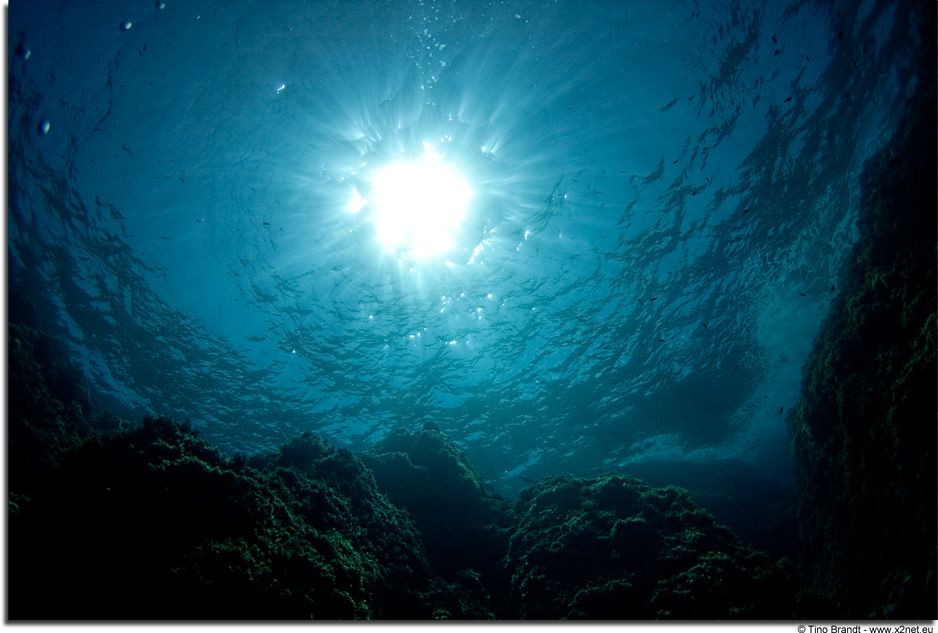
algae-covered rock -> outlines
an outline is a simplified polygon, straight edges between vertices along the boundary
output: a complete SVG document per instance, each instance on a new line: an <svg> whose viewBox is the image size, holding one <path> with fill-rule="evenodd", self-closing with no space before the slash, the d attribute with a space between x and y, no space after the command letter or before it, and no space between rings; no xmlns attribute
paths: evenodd
<svg viewBox="0 0 938 633"><path fill-rule="evenodd" d="M761 475L757 469L739 459L723 459L710 462L669 461L652 461L628 464L625 474L634 476L654 486L676 485L686 489L696 503L714 516L715 520L733 530L742 541L777 558L790 557L793 553L797 532L796 511L797 499L794 490Z"/></svg>
<svg viewBox="0 0 938 633"><path fill-rule="evenodd" d="M514 507L518 525L511 539L507 564L513 574L511 600L522 619L583 618L587 619L722 618L759 619L792 617L794 585L786 562L773 564L766 555L743 545L730 530L715 523L712 517L693 503L685 491L675 487L655 488L629 476L609 474L586 480L567 475L552 476L522 491Z"/></svg>
<svg viewBox="0 0 938 633"><path fill-rule="evenodd" d="M487 613L491 617L506 617L504 596L507 590L507 579L502 561L507 550L508 529L511 519L507 502L487 491L462 453L451 439L431 423L417 433L399 428L361 457L374 473L379 489L386 493L392 502L408 511L421 532L431 564L464 597L455 604L451 604L443 618L472 618ZM478 593L478 600L466 602L465 596L470 596ZM478 582L487 589L473 589ZM468 584L471 590L460 590Z"/></svg>
<svg viewBox="0 0 938 633"><path fill-rule="evenodd" d="M8 441L13 450L8 451L8 486L11 494L27 493L54 466L65 451L75 446L93 430L90 420L92 406L89 392L79 373L64 355L52 343L50 338L22 324L10 323L7 330L9 407L8 412Z"/></svg>
<svg viewBox="0 0 938 633"><path fill-rule="evenodd" d="M47 483L10 523L11 546L9 613L12 619L308 619L430 617L434 608L423 595L434 581L413 523L376 490L369 472L353 454L332 449L315 437L298 438L253 468L243 458L227 459L196 435L191 427L156 418L129 432L92 438L64 456Z"/></svg>
<svg viewBox="0 0 938 633"><path fill-rule="evenodd" d="M835 298L806 366L800 405L790 421L793 451L799 466L800 567L806 579L836 606L836 612L805 615L862 619L938 617L936 598L936 444L938 440L935 399L936 373L936 230L936 165L935 94L933 84L910 110L893 143L868 162L863 175L864 191L859 223L861 237L842 276L840 295Z"/></svg>

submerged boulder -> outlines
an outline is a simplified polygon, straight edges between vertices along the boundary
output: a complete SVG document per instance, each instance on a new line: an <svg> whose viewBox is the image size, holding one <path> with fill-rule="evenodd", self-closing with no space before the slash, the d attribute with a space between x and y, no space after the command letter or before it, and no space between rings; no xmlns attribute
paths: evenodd
<svg viewBox="0 0 938 633"><path fill-rule="evenodd" d="M514 507L517 522L506 563L512 574L511 601L519 617L527 619L767 619L789 618L793 615L795 587L786 559L773 564L766 555L742 544L729 529L716 524L712 516L697 506L683 489L673 487L655 488L629 476L610 474L585 480L564 474L547 478L522 491Z"/></svg>

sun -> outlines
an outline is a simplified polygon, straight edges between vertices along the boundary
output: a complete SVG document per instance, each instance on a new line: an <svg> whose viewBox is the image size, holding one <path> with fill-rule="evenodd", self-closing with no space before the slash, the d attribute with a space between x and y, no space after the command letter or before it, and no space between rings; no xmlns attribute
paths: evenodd
<svg viewBox="0 0 938 633"><path fill-rule="evenodd" d="M370 179L371 196L367 203L372 209L372 216L378 239L385 248L393 252L408 252L422 259L447 253L454 245L453 233L458 230L467 213L473 190L455 167L444 162L442 158L428 143L424 143L424 154L416 160L391 162L375 170ZM355 204L361 205L360 193Z"/></svg>

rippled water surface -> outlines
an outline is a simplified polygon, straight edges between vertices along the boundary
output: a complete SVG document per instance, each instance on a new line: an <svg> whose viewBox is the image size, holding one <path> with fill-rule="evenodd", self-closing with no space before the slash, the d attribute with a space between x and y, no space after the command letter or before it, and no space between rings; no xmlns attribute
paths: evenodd
<svg viewBox="0 0 938 633"><path fill-rule="evenodd" d="M909 63L914 30L899 2L687 2L274 1L58 2L13 2L9 10L9 270L12 319L31 305L41 326L61 338L106 405L126 416L152 412L190 420L224 450L261 451L307 430L362 451L397 426L418 427L431 419L460 444L481 475L503 493L559 469L582 473L645 461L741 458L781 481L790 478L786 416L798 399L802 368L853 241L862 162L887 140L917 79ZM389 217L379 173L393 163L444 166L471 190L464 215L453 227L442 223L450 182L419 218ZM404 182L406 206L445 179L432 169Z"/></svg>

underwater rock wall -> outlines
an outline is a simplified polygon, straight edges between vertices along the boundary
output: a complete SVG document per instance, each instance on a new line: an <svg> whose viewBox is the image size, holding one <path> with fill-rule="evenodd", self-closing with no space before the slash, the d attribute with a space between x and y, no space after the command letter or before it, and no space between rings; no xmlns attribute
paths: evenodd
<svg viewBox="0 0 938 633"><path fill-rule="evenodd" d="M834 301L805 368L802 400L790 423L793 451L799 463L801 572L837 605L839 618L938 618L936 574L936 367L936 161L935 84L924 86L892 143L866 164L858 245L842 276L841 293Z"/></svg>

